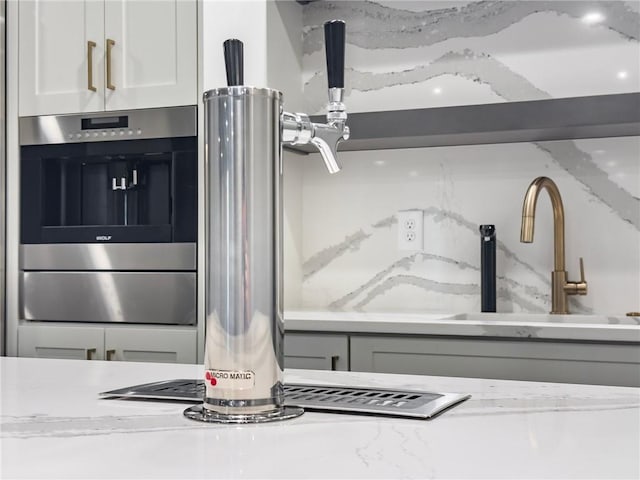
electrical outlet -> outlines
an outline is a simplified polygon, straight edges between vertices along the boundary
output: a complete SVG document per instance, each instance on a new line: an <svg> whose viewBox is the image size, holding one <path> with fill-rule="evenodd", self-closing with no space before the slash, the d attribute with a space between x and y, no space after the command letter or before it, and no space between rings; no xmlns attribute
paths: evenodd
<svg viewBox="0 0 640 480"><path fill-rule="evenodd" d="M399 211L397 215L398 225L398 250L403 251L419 251L423 249L423 210L406 210L404 211Z"/></svg>

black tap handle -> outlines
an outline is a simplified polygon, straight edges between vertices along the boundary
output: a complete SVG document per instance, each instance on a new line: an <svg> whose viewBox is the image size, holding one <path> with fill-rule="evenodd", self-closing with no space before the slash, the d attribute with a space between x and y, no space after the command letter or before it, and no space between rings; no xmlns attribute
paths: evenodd
<svg viewBox="0 0 640 480"><path fill-rule="evenodd" d="M325 23L324 25L328 83L328 88L344 88L344 69L345 47L345 22L340 20L333 20Z"/></svg>
<svg viewBox="0 0 640 480"><path fill-rule="evenodd" d="M243 85L244 80L243 77L243 44L240 40L234 39L229 39L224 42L224 53L226 72L227 82L228 86L236 86Z"/></svg>

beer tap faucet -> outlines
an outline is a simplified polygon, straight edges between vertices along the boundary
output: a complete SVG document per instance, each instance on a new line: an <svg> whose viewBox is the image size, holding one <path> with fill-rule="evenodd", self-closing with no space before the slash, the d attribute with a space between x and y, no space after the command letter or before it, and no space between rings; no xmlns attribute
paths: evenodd
<svg viewBox="0 0 640 480"><path fill-rule="evenodd" d="M345 25L341 20L325 23L325 34L329 83L329 103L326 123L313 123L305 113L284 113L282 93L277 90L243 85L243 44L235 38L223 42L228 86L204 92L205 118L205 241L204 306L206 321L205 358L205 389L203 403L185 410L185 416L198 421L228 423L257 423L293 418L303 413L301 409L284 404L283 364L284 353L283 298L282 145L314 144L319 151L329 171L333 173L340 169L337 159L337 145L350 136L343 102Z"/></svg>
<svg viewBox="0 0 640 480"><path fill-rule="evenodd" d="M345 22L338 20L334 20L324 23L325 42L329 95L329 100L327 108L327 123L325 124L311 122L308 115L301 113L290 113L286 112L282 113L283 143L290 145L301 145L311 143L318 149L330 173L336 173L341 168L337 160L337 147L340 142L349 139L349 128L346 124L347 114L343 101L344 87L345 28Z"/></svg>
<svg viewBox="0 0 640 480"><path fill-rule="evenodd" d="M339 19L324 23L325 42L329 95L329 99L327 107L327 123L313 123L307 114L283 112L281 116L282 136L282 143L289 145L303 145L311 143L318 149L330 173L337 173L341 168L337 159L337 147L340 142L349 139L349 128L346 124L347 114L343 101L344 89L345 29L345 23ZM227 69L226 73L229 86L241 86L243 82L243 43L236 39L230 39L224 42L224 53Z"/></svg>

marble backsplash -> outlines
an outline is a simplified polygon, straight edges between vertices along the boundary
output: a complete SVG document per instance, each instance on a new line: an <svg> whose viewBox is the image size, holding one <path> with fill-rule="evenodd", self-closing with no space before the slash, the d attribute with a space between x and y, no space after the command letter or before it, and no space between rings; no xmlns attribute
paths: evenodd
<svg viewBox="0 0 640 480"><path fill-rule="evenodd" d="M346 76L346 102L351 112L431 107L633 92L640 90L640 1L527 0L507 1L319 1L307 4L303 10L303 73L305 95L309 102L308 111L321 112L326 100L326 79L322 31L323 21L337 18L345 20L347 25Z"/></svg>
<svg viewBox="0 0 640 480"><path fill-rule="evenodd" d="M290 254L284 257L300 286L288 308L372 311L471 312L480 310L480 224L496 224L498 242L497 263L498 311L542 313L550 310L550 273L553 268L553 223L550 203L544 191L539 200L534 244L522 244L519 240L522 201L527 187L536 176L549 176L558 184L564 201L566 220L566 268L572 281L579 277L578 260L583 256L589 291L586 297L571 297L570 308L574 313L622 314L640 309L640 136L618 138L340 153L343 171L330 177L316 155L309 155L296 169L289 167L289 177L295 179L295 199L285 199L285 212L301 220L297 235L289 235L284 252L296 252L298 268ZM303 78L310 111L322 111L326 96L320 25L327 19L342 18L347 22L346 103L351 112L499 102L640 91L640 1L314 1L303 8L304 33ZM416 253L399 251L397 241L397 211L418 208L424 214L424 248Z"/></svg>
<svg viewBox="0 0 640 480"><path fill-rule="evenodd" d="M499 311L541 313L550 311L550 273L553 268L553 219L547 192L542 192L538 203L534 244L522 244L519 240L523 196L529 184L536 176L548 176L556 182L562 194L566 218L566 268L573 281L579 277L578 259L584 257L589 293L584 297L571 297L570 308L575 313L622 314L640 309L640 136L603 139L340 153L344 168L338 174L328 175L316 154L304 160L302 175L302 273L301 308L377 311L407 311L470 312L480 310L480 224L496 224L497 236L497 303ZM424 250L417 252L398 251L397 211L417 208L424 213ZM589 168L580 167L580 162L588 162Z"/></svg>

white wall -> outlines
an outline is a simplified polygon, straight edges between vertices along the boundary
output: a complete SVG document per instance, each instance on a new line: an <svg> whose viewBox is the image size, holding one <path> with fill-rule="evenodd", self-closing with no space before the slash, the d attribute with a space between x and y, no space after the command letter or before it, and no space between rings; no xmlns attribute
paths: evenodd
<svg viewBox="0 0 640 480"><path fill-rule="evenodd" d="M302 206L304 159L300 155L284 151L283 197L283 245L284 263L283 267L284 297L284 309L294 309L302 305L302 296L303 274L302 266L303 262L303 239L302 220L303 210Z"/></svg>
<svg viewBox="0 0 640 480"><path fill-rule="evenodd" d="M322 23L335 17L347 22L346 77L346 101L351 112L474 104L638 91L640 80L640 57L638 50L640 1L537 0L485 2L481 1L316 1L304 7L304 70L305 90L312 110L321 110L324 101L326 77L322 44Z"/></svg>
<svg viewBox="0 0 640 480"><path fill-rule="evenodd" d="M202 14L203 36L203 91L214 88L226 86L226 80L224 64L223 43L226 39L235 38L243 41L244 55L244 83L251 86L277 89L284 93L285 107L295 112L302 107L302 6L292 1L246 0L203 0Z"/></svg>
<svg viewBox="0 0 640 480"><path fill-rule="evenodd" d="M283 92L284 109L291 112L304 111L304 106L302 72L303 65L302 60L303 33L302 28L302 6L293 1L268 1L267 6L267 75L269 88L274 88Z"/></svg>
<svg viewBox="0 0 640 480"><path fill-rule="evenodd" d="M573 155L590 159L611 183L610 188L626 191L634 203L640 196L640 136L628 138L415 149L341 153L344 169L333 177L326 174L318 158L305 162L303 194L303 307L322 309L468 312L480 310L480 238L477 226L484 223L496 225L498 242L497 263L498 311L543 313L550 310L550 273L553 268L553 223L548 195L543 191L538 203L534 244L521 244L519 238L523 196L532 179L543 174L555 180L562 194L566 219L566 268L572 280L579 279L578 258L583 256L590 293L585 297L572 297L571 311L585 313L623 314L640 308L640 234L636 225L611 208L579 179L566 170L557 158ZM397 211L407 209L422 209L424 216L424 249L420 252L399 252L397 242Z"/></svg>
<svg viewBox="0 0 640 480"><path fill-rule="evenodd" d="M226 78L223 48L223 41L232 38L240 39L244 45L244 84L259 87L267 86L267 45L266 38L267 23L266 18L267 4L266 0L203 0L202 15L203 37L203 91L226 86Z"/></svg>

